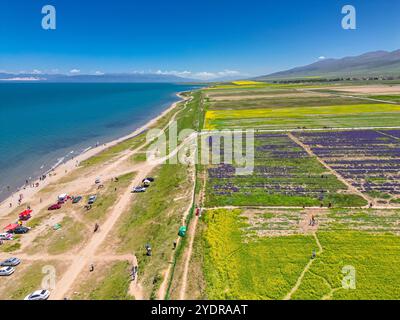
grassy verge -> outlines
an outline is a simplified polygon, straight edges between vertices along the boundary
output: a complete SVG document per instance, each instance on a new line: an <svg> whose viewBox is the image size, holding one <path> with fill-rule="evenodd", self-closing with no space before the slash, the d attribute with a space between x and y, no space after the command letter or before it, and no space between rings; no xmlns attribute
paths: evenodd
<svg viewBox="0 0 400 320"><path fill-rule="evenodd" d="M163 271L167 268L173 247L173 242L176 238L179 227L181 224L181 219L190 199L188 192L190 189L190 180L187 167L183 165L163 165L155 169L151 174L156 180L145 193L136 195L128 211L123 214L117 224L116 232L109 244L112 251L117 251L121 253L135 253L138 259L139 265L139 278L144 291L145 298L150 298L154 296L161 283ZM151 257L146 256L145 251L145 243L151 244L153 253Z"/></svg>
<svg viewBox="0 0 400 320"><path fill-rule="evenodd" d="M129 186L133 179L136 174L137 173L133 172L118 177L118 181L104 183L105 188L98 191L92 192L98 195L96 202L92 205L92 209L88 211L86 209L82 208L80 212L85 220L92 222L96 221L101 222L105 220L107 213L117 201L119 195ZM87 202L89 195L87 195L82 201Z"/></svg>
<svg viewBox="0 0 400 320"><path fill-rule="evenodd" d="M28 267L22 265L17 267L16 271L10 278L4 280L8 281L3 290L0 291L0 299L5 300L21 300L27 295L34 291L42 288L42 282L44 277L49 274L49 267L54 267L56 278L57 279L64 270L66 265L63 263L56 261L38 261L31 263ZM44 270L45 265L48 267Z"/></svg>
<svg viewBox="0 0 400 320"><path fill-rule="evenodd" d="M74 291L72 299L83 300L131 300L133 299L128 293L130 282L130 271L131 265L126 261L121 261L106 265L105 265L100 268L96 268L95 272L89 275Z"/></svg>
<svg viewBox="0 0 400 320"><path fill-rule="evenodd" d="M61 222L60 221L61 227L59 230L53 230L52 226L48 226L46 230L32 241L26 250L30 253L34 253L46 251L49 254L55 255L67 252L77 247L78 246L82 246L87 238L87 230L83 224L74 220L72 217L65 216Z"/></svg>

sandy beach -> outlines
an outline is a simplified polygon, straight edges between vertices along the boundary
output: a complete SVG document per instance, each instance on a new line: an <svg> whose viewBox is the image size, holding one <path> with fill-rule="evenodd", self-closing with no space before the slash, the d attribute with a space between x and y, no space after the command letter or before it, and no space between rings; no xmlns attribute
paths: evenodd
<svg viewBox="0 0 400 320"><path fill-rule="evenodd" d="M100 145L92 147L92 148L65 162L60 164L51 171L51 176L47 175L46 179L40 181L39 177L34 180L29 181L28 185L22 187L0 203L0 217L6 215L17 207L24 208L24 206L30 203L34 200L37 193L48 185L57 181L79 168L80 163L98 154L103 151L124 141L132 138L136 136L149 128L157 122L161 118L167 114L177 106L177 104L185 100L180 93L175 94L181 99L173 103L166 109L157 116L153 118L144 125L138 128L131 133L122 137ZM20 205L18 205L19 196L22 195L22 201ZM30 186L39 184L37 187ZM13 207L9 207L11 203Z"/></svg>

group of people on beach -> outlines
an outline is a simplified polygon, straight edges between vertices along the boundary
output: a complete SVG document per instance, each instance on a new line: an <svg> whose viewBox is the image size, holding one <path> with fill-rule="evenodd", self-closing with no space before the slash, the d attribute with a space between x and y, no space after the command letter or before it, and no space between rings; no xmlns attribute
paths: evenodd
<svg viewBox="0 0 400 320"><path fill-rule="evenodd" d="M29 187L32 188L37 188L40 186L40 182L45 180L48 177L46 176L52 177L50 176L55 175L54 170L53 168L52 171L47 174L43 174L39 177L39 181L34 182L30 182L31 178L25 180L25 184L22 188L24 190ZM17 201L19 207L22 203L23 199L23 195L24 194L20 193ZM11 201L9 204L9 208L11 208L13 207L13 203ZM7 191L10 192L11 188L10 186L7 186ZM16 192L17 192L21 190L21 188L18 188L17 187ZM13 194L11 197L13 198Z"/></svg>

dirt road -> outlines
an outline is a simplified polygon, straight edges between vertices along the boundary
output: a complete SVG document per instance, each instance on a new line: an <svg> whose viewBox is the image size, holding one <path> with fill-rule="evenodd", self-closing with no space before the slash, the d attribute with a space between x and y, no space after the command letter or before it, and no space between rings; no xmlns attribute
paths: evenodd
<svg viewBox="0 0 400 320"><path fill-rule="evenodd" d="M120 198L109 214L107 220L100 226L100 230L94 234L87 245L77 254L72 263L68 268L61 279L57 281L55 290L52 293L50 298L53 300L59 300L64 298L78 276L85 268L89 268L90 263L93 261L96 252L114 226L120 216L127 208L132 199L130 198L136 196L131 194L131 189L142 181L149 173L154 168L151 166L143 165L140 171L134 179L130 186L126 190Z"/></svg>

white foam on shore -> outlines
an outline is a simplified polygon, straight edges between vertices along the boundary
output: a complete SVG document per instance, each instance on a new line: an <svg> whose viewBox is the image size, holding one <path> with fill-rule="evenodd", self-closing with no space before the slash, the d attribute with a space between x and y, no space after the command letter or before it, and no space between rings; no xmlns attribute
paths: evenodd
<svg viewBox="0 0 400 320"><path fill-rule="evenodd" d="M56 168L64 161L65 157L60 157L62 158L58 158L56 164L52 166L50 170L52 170Z"/></svg>

